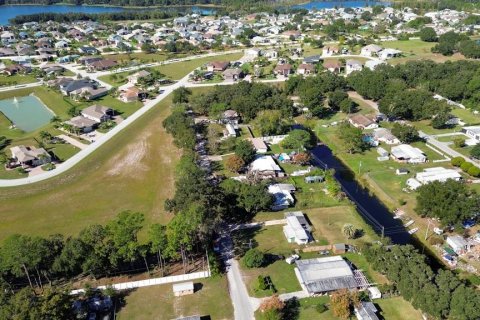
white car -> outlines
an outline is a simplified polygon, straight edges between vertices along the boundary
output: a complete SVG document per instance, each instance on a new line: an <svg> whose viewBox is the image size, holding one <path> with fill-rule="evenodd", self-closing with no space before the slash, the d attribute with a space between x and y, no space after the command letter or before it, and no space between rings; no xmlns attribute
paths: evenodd
<svg viewBox="0 0 480 320"><path fill-rule="evenodd" d="M285 260L288 264L292 264L297 260L301 257L300 256L296 254L295 254L293 255L292 255Z"/></svg>

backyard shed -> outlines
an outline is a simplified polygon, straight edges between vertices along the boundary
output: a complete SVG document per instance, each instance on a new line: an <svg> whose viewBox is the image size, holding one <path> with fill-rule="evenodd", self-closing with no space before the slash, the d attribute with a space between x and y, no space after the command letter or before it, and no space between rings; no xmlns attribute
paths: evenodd
<svg viewBox="0 0 480 320"><path fill-rule="evenodd" d="M382 297L380 290L379 291L378 287L370 287L366 290L368 291L369 298L373 300L374 299L378 299Z"/></svg>
<svg viewBox="0 0 480 320"><path fill-rule="evenodd" d="M346 251L346 245L342 243L338 243L340 244L334 244L332 247L333 252L337 254L345 253Z"/></svg>
<svg viewBox="0 0 480 320"><path fill-rule="evenodd" d="M189 281L191 282L186 282L173 284L173 292L176 297L180 296L189 295L194 293L194 286L193 282Z"/></svg>

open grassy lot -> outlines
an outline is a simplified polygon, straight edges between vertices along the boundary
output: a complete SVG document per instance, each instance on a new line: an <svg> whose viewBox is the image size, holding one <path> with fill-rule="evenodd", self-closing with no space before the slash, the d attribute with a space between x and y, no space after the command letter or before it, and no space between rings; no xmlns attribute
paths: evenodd
<svg viewBox="0 0 480 320"><path fill-rule="evenodd" d="M32 75L27 74L25 75L20 74L16 74L11 76L4 75L0 75L0 87L6 86L10 86L14 85L31 83L39 81Z"/></svg>
<svg viewBox="0 0 480 320"><path fill-rule="evenodd" d="M467 124L465 125L475 125L480 123L480 115L478 114L474 114L470 109L452 108L451 113L455 116L459 118Z"/></svg>
<svg viewBox="0 0 480 320"><path fill-rule="evenodd" d="M164 130L161 123L170 111L171 99L167 98L157 106L112 139L87 158L66 173L46 181L26 186L0 189L0 221L0 240L14 233L24 233L32 235L46 235L54 233L61 233L67 235L75 234L88 225L96 223L105 223L122 210L134 210L145 214L147 223L157 222L164 223L170 220L170 215L166 213L163 206L165 199L171 196L174 190L174 167L180 155L179 150L172 145L172 138Z"/></svg>
<svg viewBox="0 0 480 320"><path fill-rule="evenodd" d="M419 39L403 40L393 41L389 41L381 43L380 44L382 47L395 49L403 51L403 56L398 58L390 59L389 62L391 64L396 64L403 63L409 61L425 59L426 60L432 60L436 62L443 62L447 61L452 60L452 61L465 59L463 55L459 54L455 54L452 56L444 56L440 54L432 53L431 48L435 46L435 43L424 42Z"/></svg>
<svg viewBox="0 0 480 320"><path fill-rule="evenodd" d="M393 320L401 320L406 319L419 320L423 318L421 312L413 308L413 306L407 301L406 301L401 297L393 297L395 298L378 299L373 302L379 307L380 313L384 319Z"/></svg>
<svg viewBox="0 0 480 320"><path fill-rule="evenodd" d="M210 316L210 319L221 320L233 319L233 308L228 295L228 287L226 278L222 277L214 277L216 278L200 279L193 282L199 289L194 294L181 297L174 297L172 290L172 285L165 285L140 288L130 293L125 299L125 304L117 314L117 319L122 320L169 320L183 317L197 315L202 316Z"/></svg>
<svg viewBox="0 0 480 320"><path fill-rule="evenodd" d="M217 56L211 57L207 57L185 61L177 62L155 67L152 68L159 70L162 73L168 78L174 80L178 80L182 78L195 69L203 65L208 62L213 61L232 61L237 60L243 56L243 53L233 53ZM122 85L126 83L126 77L131 74L132 74L138 71L130 71L128 72L123 72L115 74L115 76L109 75L99 77L100 80L114 86L118 86ZM146 62L152 62L151 60Z"/></svg>
<svg viewBox="0 0 480 320"><path fill-rule="evenodd" d="M169 64L161 66L153 67L158 70L169 78L173 80L178 80L182 78L195 69L211 61L233 61L237 60L243 56L243 53L231 53L233 54L228 54L210 57L207 57L174 63Z"/></svg>

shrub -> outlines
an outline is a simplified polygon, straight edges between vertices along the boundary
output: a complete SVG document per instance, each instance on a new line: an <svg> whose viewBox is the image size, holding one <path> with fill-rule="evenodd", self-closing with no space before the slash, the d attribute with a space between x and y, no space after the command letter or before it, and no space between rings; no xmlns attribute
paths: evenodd
<svg viewBox="0 0 480 320"><path fill-rule="evenodd" d="M480 168L476 167L477 166L472 165L467 171L468 174L474 177L479 177L480 175Z"/></svg>
<svg viewBox="0 0 480 320"><path fill-rule="evenodd" d="M327 311L327 308L324 304L320 303L321 304L317 304L315 308L318 313L322 313L326 311Z"/></svg>
<svg viewBox="0 0 480 320"><path fill-rule="evenodd" d="M460 168L465 172L467 172L470 168L471 166L472 168L472 164L470 162L466 162L466 161L460 165Z"/></svg>
<svg viewBox="0 0 480 320"><path fill-rule="evenodd" d="M266 278L261 275L259 275L257 279L258 284L257 285L258 289L261 290L265 290L267 289L267 285L265 279Z"/></svg>
<svg viewBox="0 0 480 320"><path fill-rule="evenodd" d="M260 267L264 264L265 260L265 256L263 253L256 249L249 249L245 254L243 258L243 262L246 268L256 268Z"/></svg>
<svg viewBox="0 0 480 320"><path fill-rule="evenodd" d="M463 157L456 157L451 160L451 164L454 166L459 167L466 161Z"/></svg>
<svg viewBox="0 0 480 320"><path fill-rule="evenodd" d="M456 147L461 148L465 146L465 141L467 141L463 138L455 138L453 141L453 142L455 146Z"/></svg>

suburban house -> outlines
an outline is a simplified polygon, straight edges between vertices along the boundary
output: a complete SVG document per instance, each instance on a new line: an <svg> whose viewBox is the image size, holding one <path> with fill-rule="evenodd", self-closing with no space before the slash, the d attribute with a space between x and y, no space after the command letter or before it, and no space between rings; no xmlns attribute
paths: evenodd
<svg viewBox="0 0 480 320"><path fill-rule="evenodd" d="M455 251L455 253L459 255L468 252L468 244L467 242L462 236L458 235L454 235L452 236L448 236L446 240L447 244Z"/></svg>
<svg viewBox="0 0 480 320"><path fill-rule="evenodd" d="M300 283L301 287L311 295L322 294L342 289L354 289L358 287L353 271L349 264L340 256L331 256L329 257L306 259L301 259L296 261L295 273Z"/></svg>
<svg viewBox="0 0 480 320"><path fill-rule="evenodd" d="M97 124L98 124L96 121L86 118L82 116L78 116L74 117L69 120L65 121L66 124L71 126L77 130L74 131L81 133L88 133L94 130Z"/></svg>
<svg viewBox="0 0 480 320"><path fill-rule="evenodd" d="M267 153L268 149L268 147L266 143L264 142L262 138L251 138L252 145L253 145L257 153L264 154L262 153Z"/></svg>
<svg viewBox="0 0 480 320"><path fill-rule="evenodd" d="M361 49L361 55L370 57L374 56L378 56L379 52L383 50L383 48L375 44L371 44L366 46Z"/></svg>
<svg viewBox="0 0 480 320"><path fill-rule="evenodd" d="M368 301L361 301L358 305L354 307L354 311L355 315L358 320L379 320L378 316L376 314L378 311L374 304L372 302Z"/></svg>
<svg viewBox="0 0 480 320"><path fill-rule="evenodd" d="M21 145L10 148L11 154L14 161L13 165L18 165L30 167L34 167L48 163L52 161L50 154L43 148L38 148L31 146L26 146Z"/></svg>
<svg viewBox="0 0 480 320"><path fill-rule="evenodd" d="M361 62L357 60L356 60L351 59L346 61L346 67L345 71L347 75L353 73L351 72L360 71L363 69L363 66Z"/></svg>
<svg viewBox="0 0 480 320"><path fill-rule="evenodd" d="M73 99L78 101L82 98L89 101L92 100L99 98L108 94L108 89L104 87L84 87L70 92L69 96Z"/></svg>
<svg viewBox="0 0 480 320"><path fill-rule="evenodd" d="M138 87L132 86L121 92L119 96L120 100L126 103L131 102L133 102L144 99L147 95L148 94L144 91L140 90Z"/></svg>
<svg viewBox="0 0 480 320"><path fill-rule="evenodd" d="M54 86L58 86L62 94L66 96L70 95L71 92L84 88L96 88L98 84L94 81L87 79L82 79L76 80L69 78L61 78L51 83Z"/></svg>
<svg viewBox="0 0 480 320"><path fill-rule="evenodd" d="M453 169L448 169L441 167L435 167L433 168L427 168L422 172L417 173L414 178L409 178L407 181L407 185L411 190L415 190L422 185L432 182L437 181L444 182L450 179L457 181L462 179L460 173Z"/></svg>
<svg viewBox="0 0 480 320"><path fill-rule="evenodd" d="M288 64L278 64L274 69L274 74L278 75L287 76L292 73L292 67L291 65L287 63Z"/></svg>
<svg viewBox="0 0 480 320"><path fill-rule="evenodd" d="M292 193L296 190L294 186L290 184L273 184L268 186L268 191L274 198L274 202L271 208L273 211L277 211L285 209L291 206L295 203Z"/></svg>
<svg viewBox="0 0 480 320"><path fill-rule="evenodd" d="M425 163L427 160L427 158L423 151L419 149L406 144L400 144L402 145L395 146L391 148L391 155L393 159L399 162L408 163Z"/></svg>
<svg viewBox="0 0 480 320"><path fill-rule="evenodd" d="M369 60L365 62L365 67L373 71L374 70L379 66L381 65L385 65L386 63L382 61L376 60Z"/></svg>
<svg viewBox="0 0 480 320"><path fill-rule="evenodd" d="M362 114L354 114L356 115L349 116L348 119L349 123L355 127L363 130L368 129L373 129L378 128L378 124L373 120L366 116Z"/></svg>
<svg viewBox="0 0 480 320"><path fill-rule="evenodd" d="M238 114L235 110L227 110L225 111L224 111L221 118L221 122L225 124L228 123L230 123L236 125L238 124L240 120L240 116Z"/></svg>
<svg viewBox="0 0 480 320"><path fill-rule="evenodd" d="M322 49L322 56L330 56L335 55L339 53L339 51L338 47L328 46L327 46Z"/></svg>
<svg viewBox="0 0 480 320"><path fill-rule="evenodd" d="M101 71L105 70L110 69L117 66L119 64L115 61L110 59L103 59L101 60L95 61L91 63L87 64L87 69L90 71Z"/></svg>
<svg viewBox="0 0 480 320"><path fill-rule="evenodd" d="M267 178L272 177L283 176L283 172L281 168L270 155L260 155L262 156L257 156L255 160L250 164L250 172L254 175Z"/></svg>
<svg viewBox="0 0 480 320"><path fill-rule="evenodd" d="M320 55L312 55L314 56L309 56L304 58L303 61L303 63L310 64L315 64L319 63L322 59Z"/></svg>
<svg viewBox="0 0 480 320"><path fill-rule="evenodd" d="M376 141L385 143L386 144L390 145L395 144L399 144L400 142L398 138L393 135L389 129L383 128L375 128L373 132L373 137Z"/></svg>
<svg viewBox="0 0 480 320"><path fill-rule="evenodd" d="M472 139L476 140L477 142L480 141L480 126L470 126L468 127L463 127L462 130L463 133Z"/></svg>
<svg viewBox="0 0 480 320"><path fill-rule="evenodd" d="M285 213L285 217L287 224L283 227L283 231L286 238L289 243L296 243L299 245L307 244L311 239L310 233L311 231L311 227L307 220L302 212L298 211L299 212L289 212Z"/></svg>
<svg viewBox="0 0 480 320"><path fill-rule="evenodd" d="M219 61L213 61L207 64L207 71L212 72L219 71L217 72L222 72L226 70L229 65L229 62Z"/></svg>
<svg viewBox="0 0 480 320"><path fill-rule="evenodd" d="M127 77L129 83L133 85L136 85L141 78L145 78L151 75L151 73L145 70L142 70L138 72L131 75Z"/></svg>
<svg viewBox="0 0 480 320"><path fill-rule="evenodd" d="M309 64L303 63L302 64L301 63L297 69L297 73L303 75L307 75L314 74L315 72L315 67L313 64Z"/></svg>
<svg viewBox="0 0 480 320"><path fill-rule="evenodd" d="M241 69L237 68L233 69L227 69L223 72L223 76L225 80L230 81L236 81L242 78L243 76L243 72Z"/></svg>
<svg viewBox="0 0 480 320"><path fill-rule="evenodd" d="M323 63L323 67L327 70L334 73L338 73L341 72L342 66L342 65L340 61L332 60L328 60Z"/></svg>
<svg viewBox="0 0 480 320"><path fill-rule="evenodd" d="M189 281L191 282L176 283L172 285L173 292L176 297L193 294L194 292L194 286L193 282Z"/></svg>
<svg viewBox="0 0 480 320"><path fill-rule="evenodd" d="M113 115L113 110L110 108L104 106L98 105L93 105L91 106L86 108L81 111L82 116L88 119L90 119L98 123L104 122L110 120Z"/></svg>
<svg viewBox="0 0 480 320"><path fill-rule="evenodd" d="M402 53L402 51L388 48L383 50L379 53L379 58L383 60L385 60L400 56Z"/></svg>

